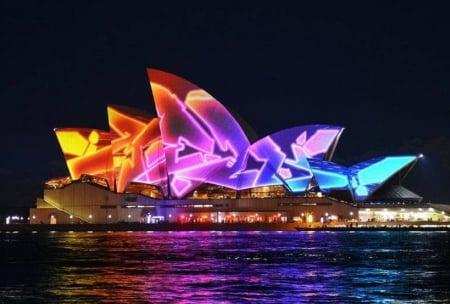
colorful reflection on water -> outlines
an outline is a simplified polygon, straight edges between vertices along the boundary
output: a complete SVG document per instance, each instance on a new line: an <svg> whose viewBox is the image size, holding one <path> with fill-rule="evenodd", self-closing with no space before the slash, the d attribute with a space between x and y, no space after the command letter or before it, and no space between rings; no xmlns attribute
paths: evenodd
<svg viewBox="0 0 450 304"><path fill-rule="evenodd" d="M0 233L0 244L1 254L0 303L303 303L448 303L450 298L448 283L450 279L450 232L372 232L109 232Z"/></svg>

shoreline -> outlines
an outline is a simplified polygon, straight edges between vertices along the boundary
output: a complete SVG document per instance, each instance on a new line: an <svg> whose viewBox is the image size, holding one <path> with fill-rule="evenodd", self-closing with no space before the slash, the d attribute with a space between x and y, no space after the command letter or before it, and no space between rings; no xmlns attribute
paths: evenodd
<svg viewBox="0 0 450 304"><path fill-rule="evenodd" d="M416 225L404 226L392 225L370 226L319 226L307 227L299 226L298 223L228 223L224 224L204 223L163 223L153 224L131 223L118 223L114 224L0 224L0 233L7 232L51 232L55 231L62 232L82 232L143 231L301 231L397 231L450 231L450 225L446 224L436 225Z"/></svg>
<svg viewBox="0 0 450 304"><path fill-rule="evenodd" d="M296 231L355 231L353 232L362 231L383 231L387 232L392 231L450 231L450 226L432 226L434 227L426 226L427 227L419 226L405 227L383 226L363 226L359 227L326 227L314 228L296 227Z"/></svg>
<svg viewBox="0 0 450 304"><path fill-rule="evenodd" d="M99 232L112 231L296 231L297 223L228 223L224 224L202 223L162 223L154 224L132 223L117 223L113 224L18 224L0 225L0 232L12 231L25 232L36 232L55 231L66 232L71 231L76 232L99 231Z"/></svg>

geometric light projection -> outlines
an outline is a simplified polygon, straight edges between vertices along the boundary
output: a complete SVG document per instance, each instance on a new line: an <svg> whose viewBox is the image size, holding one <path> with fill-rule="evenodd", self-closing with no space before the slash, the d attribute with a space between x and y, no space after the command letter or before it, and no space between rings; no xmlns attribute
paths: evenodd
<svg viewBox="0 0 450 304"><path fill-rule="evenodd" d="M396 173L416 160L418 156L390 156L388 157L376 158L354 165L349 168L349 176L350 184L354 192L355 198L358 200L364 200L369 196L384 182Z"/></svg>
<svg viewBox="0 0 450 304"><path fill-rule="evenodd" d="M80 128L62 128L54 130L63 153L70 175L73 180L78 180L84 174L91 175L106 179L111 190L113 190L114 176L112 157L111 143L112 135L108 132L94 129Z"/></svg>
<svg viewBox="0 0 450 304"><path fill-rule="evenodd" d="M167 194L167 175L158 118L147 116L147 114L128 107L108 105L108 116L110 132L114 137L111 142L115 176L116 192L124 192L129 181L158 185L166 196Z"/></svg>
<svg viewBox="0 0 450 304"><path fill-rule="evenodd" d="M342 166L332 162L315 159L309 159L308 161L312 169L313 174L320 188L321 192L327 193L333 190L346 190L350 191L348 175L349 171L347 167Z"/></svg>
<svg viewBox="0 0 450 304"><path fill-rule="evenodd" d="M326 193L333 190L347 190L358 200L364 200L393 175L416 160L415 156L394 156L375 159L352 166L348 168L331 162L331 155L344 128L338 126L322 125L299 126L279 131L262 138L251 144L240 124L220 102L203 89L180 77L160 70L147 69L148 76L157 113L153 116L132 108L116 105L108 105L107 110L110 131L104 131L85 128L54 129L62 150L72 179L77 180L83 174L104 178L112 191L125 192L129 184L138 182L157 186L165 197L179 199L206 183L237 190L266 186L283 186L288 191L301 194L308 190L308 186L314 181L322 192Z"/></svg>
<svg viewBox="0 0 450 304"><path fill-rule="evenodd" d="M170 186L171 195L179 199L203 183L208 182L236 189L240 178L236 173L242 170L249 145L249 141L238 123L225 107L204 90L181 78L165 72L154 70L148 70L149 79L156 108L160 123L160 127Z"/></svg>

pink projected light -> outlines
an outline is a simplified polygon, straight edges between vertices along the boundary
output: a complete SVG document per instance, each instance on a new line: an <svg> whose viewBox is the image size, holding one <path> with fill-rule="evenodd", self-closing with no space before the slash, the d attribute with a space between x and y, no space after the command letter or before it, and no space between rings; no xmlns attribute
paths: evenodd
<svg viewBox="0 0 450 304"><path fill-rule="evenodd" d="M162 143L160 134L158 118L152 117L141 111L127 107L114 105L108 105L108 116L110 131L114 138L111 142L115 173L116 192L124 192L127 186L130 181L159 185L163 191L163 193L167 193L167 174L165 168L165 161L162 152Z"/></svg>
<svg viewBox="0 0 450 304"><path fill-rule="evenodd" d="M231 177L242 167L249 145L249 141L232 115L215 99L205 91L186 81L174 75L160 71L148 70L158 115L160 119L160 126L170 183L171 194L175 197L182 197L199 185L206 182L214 183L236 189L239 179ZM174 82L178 86L173 86Z"/></svg>
<svg viewBox="0 0 450 304"><path fill-rule="evenodd" d="M161 190L157 197L183 198L203 184L210 184L237 190L241 190L266 186L282 186L294 193L304 193L311 185L326 193L335 190L348 190L358 200L366 199L388 179L399 171L415 162L416 156L380 158L360 163L348 168L335 164L330 161L343 127L324 125L310 125L293 127L268 135L251 144L240 124L226 108L206 91L179 76L153 69L147 69L157 113L157 118L130 107L111 105L107 106L110 132L86 128L76 128L54 129L61 147L72 179L80 179L82 175L91 175L102 180L101 185L108 185L111 191L126 192L131 182L149 184Z"/></svg>
<svg viewBox="0 0 450 304"><path fill-rule="evenodd" d="M248 139L237 121L218 101L205 91L193 84L177 76L149 68L148 73L158 115L170 184L170 190L173 197L181 198L203 183L210 183L238 190L255 187L275 185L287 185L293 191L304 191L312 177L312 173L307 162L306 157L323 157L342 129L319 125L294 128L279 132L264 138L250 146ZM294 144L301 137L303 142Z"/></svg>

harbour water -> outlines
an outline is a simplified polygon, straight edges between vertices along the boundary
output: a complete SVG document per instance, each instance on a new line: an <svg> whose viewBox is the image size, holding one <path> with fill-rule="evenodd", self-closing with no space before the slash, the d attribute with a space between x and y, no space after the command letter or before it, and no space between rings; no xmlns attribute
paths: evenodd
<svg viewBox="0 0 450 304"><path fill-rule="evenodd" d="M93 231L77 232L0 232L0 303L450 303L450 231L344 231L340 232L320 231L245 231L240 232L224 231L130 232L97 232Z"/></svg>

